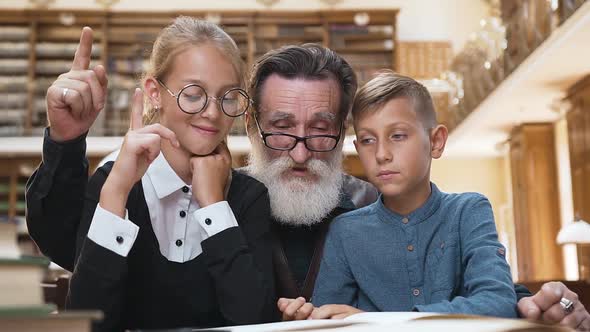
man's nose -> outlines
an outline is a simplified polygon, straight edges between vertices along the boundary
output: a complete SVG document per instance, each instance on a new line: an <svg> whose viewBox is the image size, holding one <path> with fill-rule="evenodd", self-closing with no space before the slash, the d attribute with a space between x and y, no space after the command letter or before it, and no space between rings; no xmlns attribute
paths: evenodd
<svg viewBox="0 0 590 332"><path fill-rule="evenodd" d="M299 141L292 150L289 151L289 155L294 162L298 164L303 164L312 157L312 152L308 150L303 141Z"/></svg>

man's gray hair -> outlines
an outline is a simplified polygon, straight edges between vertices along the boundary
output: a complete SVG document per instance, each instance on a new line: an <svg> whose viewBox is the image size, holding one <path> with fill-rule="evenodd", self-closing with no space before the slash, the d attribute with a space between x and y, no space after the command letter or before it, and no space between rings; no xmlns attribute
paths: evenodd
<svg viewBox="0 0 590 332"><path fill-rule="evenodd" d="M349 114L357 87L357 78L352 68L345 59L330 49L317 44L308 43L298 46L292 45L269 51L258 59L251 71L249 87L249 93L254 99L254 110L258 111L261 98L261 90L267 78L273 74L286 78L300 78L313 80L333 78L339 85L341 92L338 115L338 120L344 120Z"/></svg>

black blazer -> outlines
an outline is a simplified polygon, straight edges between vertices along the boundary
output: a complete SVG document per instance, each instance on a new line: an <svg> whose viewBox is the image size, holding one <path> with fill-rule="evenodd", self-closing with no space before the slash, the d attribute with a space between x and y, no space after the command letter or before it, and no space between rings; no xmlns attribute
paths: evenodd
<svg viewBox="0 0 590 332"><path fill-rule="evenodd" d="M100 168L86 185L86 166L74 157L76 151L71 149L60 157L55 149L29 180L27 187L28 224L32 235L45 253L60 265L70 268L77 259L71 282L67 307L79 309L99 309L105 312L105 320L96 327L106 331L143 328L204 327L269 322L277 319L276 298L274 288L268 194L264 185L249 176L234 172L228 194L228 202L240 226L227 229L202 242L203 253L191 261L183 263L170 262L160 254L158 243L152 228L141 182L137 183L130 193L127 204L130 220L139 226L138 236L128 256L122 257L98 245L86 237L100 195L100 191L112 167L112 161ZM87 166L83 152L78 155ZM44 158L47 149L44 145Z"/></svg>

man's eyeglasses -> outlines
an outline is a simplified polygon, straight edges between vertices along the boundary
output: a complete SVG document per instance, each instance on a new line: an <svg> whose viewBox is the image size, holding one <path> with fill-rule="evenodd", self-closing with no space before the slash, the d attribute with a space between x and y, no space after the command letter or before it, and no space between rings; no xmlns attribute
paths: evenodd
<svg viewBox="0 0 590 332"><path fill-rule="evenodd" d="M204 88L197 84L189 84L185 86L175 95L161 80L157 79L157 82L166 89L169 94L177 99L177 104L182 111L188 114L195 114L204 110L207 106L210 98L211 99L215 100L218 104L223 113L230 117L237 117L243 115L249 108L252 102L247 93L242 88L232 88L227 91L220 97L212 97L208 95Z"/></svg>
<svg viewBox="0 0 590 332"><path fill-rule="evenodd" d="M343 124L340 124L338 135L310 135L302 137L284 133L276 132L271 132L267 133L262 130L256 115L254 113L254 118L261 137L265 145L270 149L284 151L292 150L300 141L303 141L305 146L309 151L318 152L328 152L335 149L341 137Z"/></svg>

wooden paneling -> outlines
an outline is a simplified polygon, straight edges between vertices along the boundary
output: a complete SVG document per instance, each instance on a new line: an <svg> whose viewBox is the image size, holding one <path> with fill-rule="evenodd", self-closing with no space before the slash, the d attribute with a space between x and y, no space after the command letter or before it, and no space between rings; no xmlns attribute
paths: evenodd
<svg viewBox="0 0 590 332"><path fill-rule="evenodd" d="M416 42L405 41L399 43L399 48L400 61L398 71L402 74L417 79L428 79L439 78L442 73L448 70L453 57L452 46L450 42L432 41L422 41Z"/></svg>
<svg viewBox="0 0 590 332"><path fill-rule="evenodd" d="M557 177L553 124L549 123L540 124L525 124L518 127L512 132L510 143L510 151L513 191L513 204L519 280L526 281L564 279L562 248L556 244L555 240L560 227L560 218Z"/></svg>
<svg viewBox="0 0 590 332"><path fill-rule="evenodd" d="M567 114L568 132L572 185L574 209L574 218L590 221L590 204L588 204L590 197L590 74L568 89L568 99L572 107ZM590 246L583 246L577 245L578 253L579 277L582 280L590 280Z"/></svg>

